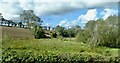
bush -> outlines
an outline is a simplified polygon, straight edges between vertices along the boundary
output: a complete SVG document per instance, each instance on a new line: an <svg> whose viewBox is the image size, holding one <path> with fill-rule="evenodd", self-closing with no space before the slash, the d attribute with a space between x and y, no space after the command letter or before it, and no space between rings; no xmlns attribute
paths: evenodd
<svg viewBox="0 0 120 63"><path fill-rule="evenodd" d="M34 33L34 37L38 39L42 38L46 37L44 36L45 32L41 27L36 27Z"/></svg>
<svg viewBox="0 0 120 63"><path fill-rule="evenodd" d="M78 33L75 38L76 43L77 42L80 42L81 40L81 38L80 33Z"/></svg>
<svg viewBox="0 0 120 63"><path fill-rule="evenodd" d="M57 36L56 32L52 31L50 31L50 34L52 38L57 38Z"/></svg>
<svg viewBox="0 0 120 63"><path fill-rule="evenodd" d="M87 42L87 39L83 31L79 31L76 36L75 39L75 41L79 42L83 42L83 43Z"/></svg>

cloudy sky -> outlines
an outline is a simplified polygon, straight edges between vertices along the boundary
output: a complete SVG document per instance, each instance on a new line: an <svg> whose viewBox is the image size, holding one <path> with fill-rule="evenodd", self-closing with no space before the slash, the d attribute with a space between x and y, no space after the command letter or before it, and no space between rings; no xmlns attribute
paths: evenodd
<svg viewBox="0 0 120 63"><path fill-rule="evenodd" d="M85 22L86 23L90 20L96 20L100 18L106 19L108 17L112 15L117 15L118 13L118 3L120 0L48 0L50 1L46 0L0 0L0 13L2 13L4 18L9 19L15 21L19 21L19 16L22 12L24 10L34 10L34 13L38 16L43 20L43 25L49 25L53 27L57 25L64 26L64 27L68 27L76 25L80 25L81 27L85 26Z"/></svg>

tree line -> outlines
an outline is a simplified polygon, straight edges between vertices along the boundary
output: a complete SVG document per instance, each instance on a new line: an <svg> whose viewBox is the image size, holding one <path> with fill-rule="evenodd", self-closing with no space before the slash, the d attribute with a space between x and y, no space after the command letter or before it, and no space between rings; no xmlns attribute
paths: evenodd
<svg viewBox="0 0 120 63"><path fill-rule="evenodd" d="M77 33L76 40L79 42L83 42L91 45L92 46L101 46L112 47L119 48L120 42L119 43L120 39L119 41L120 35L117 33L119 33L118 30L118 16L111 16L109 17L105 20L101 19L95 20L97 21L93 20L89 21L90 22L86 23L85 29L81 31L79 31L78 35Z"/></svg>
<svg viewBox="0 0 120 63"><path fill-rule="evenodd" d="M81 29L81 27L77 25L72 27L72 28L67 29L61 26L56 26L54 31L52 31L52 36L55 37L60 37L58 36L67 37L75 37L75 40L78 42L82 42L88 44L93 47L99 46L103 46L116 48L120 48L120 41L119 43L120 39L119 40L120 36L118 33L119 33L118 30L118 16L111 16L109 17L105 20L101 19L88 21L85 26L84 29Z"/></svg>
<svg viewBox="0 0 120 63"><path fill-rule="evenodd" d="M110 16L105 20L101 19L88 21L85 25L84 29L81 29L81 27L77 25L67 29L61 26L59 26L59 25L54 28L54 30L51 30L47 33L50 35L52 35L50 36L54 38L63 37L75 37L75 40L78 42L82 42L90 45L91 46L96 47L94 46L99 46L114 47L119 48L120 42L119 44L120 38L119 40L120 36L118 30L118 25L119 27L118 20L118 16L113 15L115 16ZM40 38L44 38L45 36L45 32L47 31L43 30L43 29L41 25L43 21L37 16L36 16L32 10L24 10L22 14L20 16L21 19L24 24L25 22L29 29L33 32L34 37L38 39ZM32 29L29 27L33 27ZM21 24L20 22L19 24Z"/></svg>
<svg viewBox="0 0 120 63"><path fill-rule="evenodd" d="M52 35L50 36L54 38L63 37L75 37L75 40L78 42L82 42L88 44L93 47L98 46L114 47L119 48L120 46L118 45L120 45L119 41L120 41L119 39L120 37L118 33L118 16L114 16L116 15L112 16L109 16L106 20L100 19L88 21L85 25L84 29L83 29L79 26L77 25L67 29L61 26L59 26L59 25L54 28L54 30L51 30L47 33L50 35ZM24 11L24 14L21 15L21 17L25 23L26 21L28 25L31 26L30 24L32 24L34 26L33 31L34 37L40 39L38 38L43 38L45 37L45 33L46 31L42 29L41 25L39 24L38 23L38 22L41 23L44 21L40 21L42 20L36 16L35 15L33 12L34 11ZM36 17L37 19L34 18Z"/></svg>

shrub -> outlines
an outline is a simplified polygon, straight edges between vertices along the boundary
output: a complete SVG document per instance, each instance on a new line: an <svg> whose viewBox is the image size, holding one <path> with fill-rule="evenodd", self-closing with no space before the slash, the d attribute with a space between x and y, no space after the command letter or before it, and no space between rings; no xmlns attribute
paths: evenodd
<svg viewBox="0 0 120 63"><path fill-rule="evenodd" d="M84 42L84 44L87 40L87 38L85 36L83 32L78 32L75 38L75 41L80 42Z"/></svg>
<svg viewBox="0 0 120 63"><path fill-rule="evenodd" d="M45 31L40 27L36 27L34 31L34 37L38 39L45 37L45 35L44 37Z"/></svg>
<svg viewBox="0 0 120 63"><path fill-rule="evenodd" d="M50 31L50 34L52 38L57 38L57 36L56 32L52 31Z"/></svg>

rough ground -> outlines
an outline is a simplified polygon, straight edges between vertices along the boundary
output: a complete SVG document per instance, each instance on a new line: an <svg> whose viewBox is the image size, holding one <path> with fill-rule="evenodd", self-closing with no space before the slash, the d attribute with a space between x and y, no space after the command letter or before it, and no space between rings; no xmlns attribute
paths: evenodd
<svg viewBox="0 0 120 63"><path fill-rule="evenodd" d="M8 36L16 39L17 38L33 38L33 36L31 32L27 29L14 27L10 27L0 26L0 27L2 31L2 36L3 38L6 34Z"/></svg>

